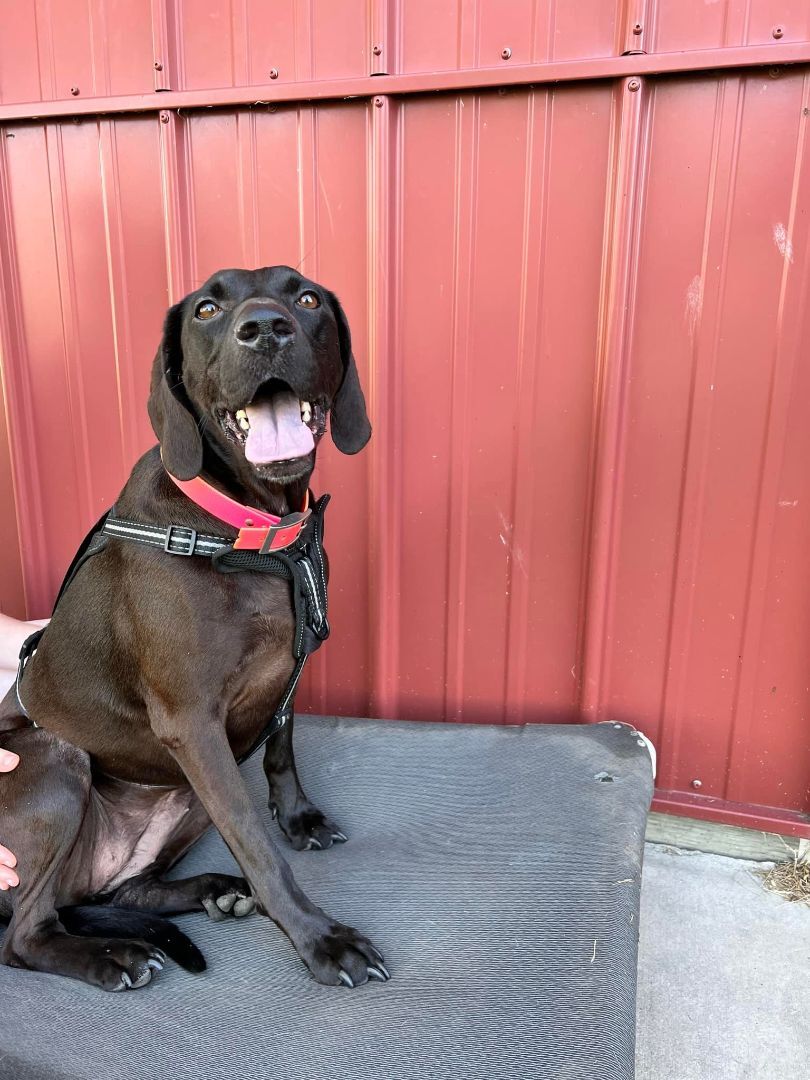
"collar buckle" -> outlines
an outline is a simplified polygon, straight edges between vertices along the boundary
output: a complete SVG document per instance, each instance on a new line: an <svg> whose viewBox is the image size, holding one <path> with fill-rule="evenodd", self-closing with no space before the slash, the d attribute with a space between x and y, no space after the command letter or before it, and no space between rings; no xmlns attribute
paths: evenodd
<svg viewBox="0 0 810 1080"><path fill-rule="evenodd" d="M311 516L311 511L308 507L305 511L290 514L280 519L277 524L241 528L233 546L235 550L254 550L264 555L288 548L301 536Z"/></svg>

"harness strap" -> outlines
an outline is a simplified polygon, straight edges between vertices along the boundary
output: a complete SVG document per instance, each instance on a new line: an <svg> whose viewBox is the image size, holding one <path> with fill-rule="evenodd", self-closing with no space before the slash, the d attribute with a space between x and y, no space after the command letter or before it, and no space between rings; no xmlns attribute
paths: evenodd
<svg viewBox="0 0 810 1080"><path fill-rule="evenodd" d="M221 548L212 555L212 564L220 573L231 573L246 570L279 576L292 583L292 599L296 620L293 653L296 659L314 652L329 635L330 630L327 617L328 605L325 560L323 552L323 515L330 499L330 495L324 495L312 506L310 519L300 539L287 550L265 555L252 551Z"/></svg>
<svg viewBox="0 0 810 1080"><path fill-rule="evenodd" d="M329 636L330 628L327 616L328 604L325 561L323 550L323 516L331 496L325 494L311 507L311 515L298 541L286 550L264 555L254 551L223 548L212 555L212 564L220 573L232 573L246 570L274 575L290 581L296 626L294 636L293 649L296 665L276 711L252 748L238 760L240 765L255 753L269 737L284 726L292 715L290 705L308 658Z"/></svg>
<svg viewBox="0 0 810 1080"><path fill-rule="evenodd" d="M19 655L19 661L15 681L15 694L18 706L23 714L35 728L39 726L29 714L22 700L20 692L20 683L27 664L36 651L40 640L44 632L45 626L31 634L23 643Z"/></svg>
<svg viewBox="0 0 810 1080"><path fill-rule="evenodd" d="M202 555L211 556L219 548L230 546L233 541L229 538L200 534L192 528L173 524L166 528L134 522L110 516L104 521L102 531L105 535L114 536L124 539L136 540L162 549L170 554L183 556Z"/></svg>

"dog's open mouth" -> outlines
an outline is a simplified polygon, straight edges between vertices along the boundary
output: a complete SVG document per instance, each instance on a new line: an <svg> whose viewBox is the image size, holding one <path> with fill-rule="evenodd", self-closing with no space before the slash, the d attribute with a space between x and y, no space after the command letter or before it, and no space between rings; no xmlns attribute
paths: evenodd
<svg viewBox="0 0 810 1080"><path fill-rule="evenodd" d="M274 379L272 384L263 385L250 403L233 412L222 410L220 416L222 426L227 436L242 446L246 460L256 467L291 461L306 457L313 451L319 438L324 434L326 417L325 410L319 404L302 399L286 384Z"/></svg>

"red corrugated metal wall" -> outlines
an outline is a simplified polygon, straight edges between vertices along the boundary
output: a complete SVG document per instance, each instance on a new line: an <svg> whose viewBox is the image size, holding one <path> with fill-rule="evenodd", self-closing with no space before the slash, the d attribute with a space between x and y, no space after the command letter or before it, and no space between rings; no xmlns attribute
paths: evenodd
<svg viewBox="0 0 810 1080"><path fill-rule="evenodd" d="M313 666L304 704L322 712L500 722L618 718L638 724L660 748L660 805L810 834L810 366L808 362L810 6L791 0L510 0L376 0L42 0L23 6L0 2L0 267L3 416L0 420L1 609L44 616L76 543L118 490L135 457L152 441L145 410L148 372L165 306L221 266L291 263L338 290L349 313L376 432L369 451L354 460L323 452L316 487L336 494L329 525L336 634ZM444 541L427 548L421 538L427 523Z"/></svg>

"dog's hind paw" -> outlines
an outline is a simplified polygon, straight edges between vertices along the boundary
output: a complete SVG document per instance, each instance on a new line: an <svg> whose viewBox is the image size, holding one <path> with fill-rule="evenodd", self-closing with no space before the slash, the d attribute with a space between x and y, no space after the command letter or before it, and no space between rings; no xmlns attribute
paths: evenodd
<svg viewBox="0 0 810 1080"><path fill-rule="evenodd" d="M231 915L236 918L240 918L250 914L256 909L255 897L241 893L227 893L219 896L215 899L210 897L203 898L202 902L207 914L211 920L217 922L225 920Z"/></svg>
<svg viewBox="0 0 810 1080"><path fill-rule="evenodd" d="M90 966L88 980L110 992L119 992L143 987L149 984L156 972L161 971L167 959L166 954L157 947L134 941L119 941L107 941L103 956L94 959Z"/></svg>
<svg viewBox="0 0 810 1080"><path fill-rule="evenodd" d="M250 894L249 885L245 879L227 875L210 874L200 877L201 888L200 901L211 921L220 922L231 916L239 918L249 915L255 910L256 904L255 898Z"/></svg>
<svg viewBox="0 0 810 1080"><path fill-rule="evenodd" d="M112 992L119 992L127 989L140 988L151 982L153 976L153 972L162 970L166 959L165 955L161 955L150 958L147 962L147 966L137 976L134 981L127 970L121 973L121 984L112 988Z"/></svg>

